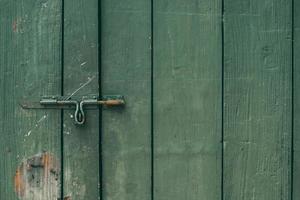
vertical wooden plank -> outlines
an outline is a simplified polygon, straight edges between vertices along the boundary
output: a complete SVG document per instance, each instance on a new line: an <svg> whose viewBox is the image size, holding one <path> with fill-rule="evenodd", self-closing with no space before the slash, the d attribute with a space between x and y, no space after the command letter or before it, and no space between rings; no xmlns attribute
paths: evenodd
<svg viewBox="0 0 300 200"><path fill-rule="evenodd" d="M221 199L221 118L222 114L221 91L222 64L221 21L221 0L172 0L158 1L154 0L154 7L154 83L153 91L154 121L154 199L158 200L169 199L177 200L182 199L194 200L203 199Z"/></svg>
<svg viewBox="0 0 300 200"><path fill-rule="evenodd" d="M224 58L225 62L224 75L224 101L225 105L224 132L224 198L233 200L248 199L261 199L268 200L291 199L291 156L292 86L291 27L292 1L272 0L249 0L245 1L225 0L225 11Z"/></svg>
<svg viewBox="0 0 300 200"><path fill-rule="evenodd" d="M18 1L2 0L0 4L0 88L1 95L0 102L0 132L1 136L0 143L0 153L1 157L0 164L0 199L5 199L14 200L21 199L25 200L56 199L60 197L60 168L59 164L60 158L60 116L57 111L43 110L23 110L19 104L22 99L33 100L39 99L41 96L49 94L59 94L61 77L60 76L60 23L61 3L57 0L48 1L38 0L22 0Z"/></svg>
<svg viewBox="0 0 300 200"><path fill-rule="evenodd" d="M98 8L98 0L92 0L87 1L79 0L64 0L64 16L65 20L64 29L64 95L68 96L98 94ZM99 199L99 110L91 110L86 113L87 120L83 126L74 125L74 111L64 111L64 196L69 196L73 199L79 200L94 199Z"/></svg>
<svg viewBox="0 0 300 200"><path fill-rule="evenodd" d="M103 199L118 200L150 200L151 198L151 99L151 7L150 0L102 0L102 63L102 94L121 94L125 96L126 100L126 104L125 108L117 109L107 109L103 110L102 131L103 170Z"/></svg>
<svg viewBox="0 0 300 200"><path fill-rule="evenodd" d="M300 160L299 156L300 150L300 133L299 135L300 127L300 58L298 55L298 53L300 49L300 1L298 1L294 0L294 28L294 47L293 45L294 51L294 105L294 155L293 162L294 160L293 171L293 200L300 200L300 193L299 189L300 185Z"/></svg>

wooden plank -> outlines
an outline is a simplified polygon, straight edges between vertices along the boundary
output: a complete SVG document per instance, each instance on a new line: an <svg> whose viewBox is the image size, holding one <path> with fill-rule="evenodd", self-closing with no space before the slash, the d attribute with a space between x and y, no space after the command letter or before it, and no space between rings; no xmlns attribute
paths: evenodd
<svg viewBox="0 0 300 200"><path fill-rule="evenodd" d="M268 200L291 199L291 137L292 131L291 127L292 117L292 87L291 26L292 0L287 1L275 0L259 0L245 1L225 0L224 26L225 26L224 43L224 102L225 106L224 131L224 198L233 200L248 199L261 199Z"/></svg>
<svg viewBox="0 0 300 200"><path fill-rule="evenodd" d="M83 0L64 0L64 16L65 20L64 29L64 95L68 96L79 95L98 94L98 8L98 0L81 1ZM73 199L79 200L94 199L99 199L99 187L99 110L90 110L86 112L87 122L82 126L76 126L74 123L74 111L64 111L64 197L69 196Z"/></svg>
<svg viewBox="0 0 300 200"><path fill-rule="evenodd" d="M0 199L5 199L14 200L21 199L25 200L56 199L60 197L60 116L57 111L45 110L25 110L20 107L19 103L20 99L33 97L38 98L44 95L51 94L59 94L61 86L60 65L60 18L61 4L59 0L54 0L46 2L43 0L27 0L15 1L5 0L0 2L0 44L0 90L1 94L0 103L0 130L1 134L0 145L0 153L1 157L0 166Z"/></svg>
<svg viewBox="0 0 300 200"><path fill-rule="evenodd" d="M300 49L300 1L294 1L294 28L294 47L294 100L293 98L294 106L294 138L294 142L293 173L293 200L299 200L300 198L300 193L299 189L300 185L300 179L297 177L300 177L300 160L299 156L300 150L300 135L298 134L300 130L300 65L300 58L298 55L298 53Z"/></svg>
<svg viewBox="0 0 300 200"><path fill-rule="evenodd" d="M103 110L102 133L103 169L103 199L118 200L151 200L151 88L151 8L150 1L146 0L103 0L102 3L102 75L102 94L121 94L125 96L126 104L125 108L117 109L109 109Z"/></svg>
<svg viewBox="0 0 300 200"><path fill-rule="evenodd" d="M167 0L163 1L154 1L154 81L153 93L154 119L154 199L192 200L205 199L221 199L221 121L222 112L221 93L222 60L221 23L221 0L204 0L200 1L190 0L184 2L180 0Z"/></svg>

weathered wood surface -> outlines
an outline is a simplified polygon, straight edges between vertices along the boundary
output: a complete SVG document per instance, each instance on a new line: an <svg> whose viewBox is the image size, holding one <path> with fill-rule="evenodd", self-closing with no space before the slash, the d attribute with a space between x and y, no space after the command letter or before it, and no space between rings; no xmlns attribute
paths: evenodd
<svg viewBox="0 0 300 200"><path fill-rule="evenodd" d="M171 199L176 200L221 199L221 118L222 114L221 87L222 68L221 0L208 0L200 1L190 0L185 2L178 0L166 0L164 1L154 1L154 26L153 30L154 36L154 64L153 68L154 78L153 84L154 128L154 199L159 200Z"/></svg>
<svg viewBox="0 0 300 200"><path fill-rule="evenodd" d="M292 115L292 45L291 41L292 37L292 1L270 0L260 1L262 0L245 1L225 0L224 27L225 27L224 44L224 118L224 199L236 200L247 199L261 199L268 200L291 199L291 155Z"/></svg>
<svg viewBox="0 0 300 200"><path fill-rule="evenodd" d="M38 97L48 94L59 94L61 86L60 61L60 28L61 4L59 0L54 0L46 2L42 0L21 0L19 1L0 1L0 89L1 93L0 104L0 133L1 137L0 142L0 199L15 200L19 199L26 200L55 199L59 198L60 192L60 168L59 164L60 156L60 116L57 111L33 110L23 110L19 105L19 101L24 98L29 98Z"/></svg>
<svg viewBox="0 0 300 200"><path fill-rule="evenodd" d="M92 0L87 1L77 0L64 0L64 78L64 84L63 88L64 96L98 94L99 90L98 79L98 0ZM69 110L64 112L63 132L64 138L63 148L64 162L64 197L69 196L73 199L80 200L95 199L99 199L100 194L99 185L99 110L90 110L86 112L86 123L82 126L76 126L74 123L74 110Z"/></svg>
<svg viewBox="0 0 300 200"><path fill-rule="evenodd" d="M102 94L121 94L125 96L126 103L125 108L117 109L106 109L103 111L102 124L102 146L103 162L102 193L103 199L118 200L151 200L151 110L151 36L151 5L149 0L103 0L101 12L102 34L101 47L102 45L102 61L101 65L102 71L101 77L102 81Z"/></svg>
<svg viewBox="0 0 300 200"><path fill-rule="evenodd" d="M294 117L294 124L293 122L294 128L294 139L293 143L294 147L293 170L293 200L300 200L300 189L299 191L300 183L300 159L299 155L300 151L300 58L299 54L300 48L300 1L295 0L294 3L294 17L294 25L293 23L294 27L293 26L294 32L294 44L293 48L294 58L294 99L293 98L294 106L294 113L293 111Z"/></svg>
<svg viewBox="0 0 300 200"><path fill-rule="evenodd" d="M300 71L297 66L300 62L298 57L300 25L299 14L300 2L293 0L251 0L246 1L226 0L151 0L88 0L64 0L64 10L61 6L63 1L25 0L14 1L4 0L0 2L0 158L0 199L17 200L59 199L62 188L64 197L74 199L145 200L166 200L224 199L229 200L253 199L262 200L300 199L299 185L300 161L298 157L300 142L299 132L300 92ZM81 127L74 125L73 110L64 110L62 117L58 110L23 110L18 103L23 99L38 98L43 95L58 95L62 92L65 96L95 94L100 91L104 94L120 94L125 96L127 105L123 108L104 108L101 116L98 110L87 110L87 122ZM101 57L97 50L101 41ZM292 159L292 141L294 145L294 158ZM222 12L224 12L223 31L222 35ZM151 73L153 73L153 88L151 88ZM65 181L61 185L61 173ZM63 11L65 23L61 22ZM101 11L101 22L97 16ZM100 64L102 69L100 75L98 69ZM292 41L294 29L294 46Z"/></svg>

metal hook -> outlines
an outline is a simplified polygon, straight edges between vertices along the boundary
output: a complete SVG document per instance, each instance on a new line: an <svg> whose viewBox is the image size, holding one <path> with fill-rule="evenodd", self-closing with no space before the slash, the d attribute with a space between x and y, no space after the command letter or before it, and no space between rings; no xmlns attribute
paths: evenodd
<svg viewBox="0 0 300 200"><path fill-rule="evenodd" d="M83 108L82 102L78 103L77 101L76 104L76 108L74 116L75 123L79 125L80 125L84 124L85 120L85 114Z"/></svg>

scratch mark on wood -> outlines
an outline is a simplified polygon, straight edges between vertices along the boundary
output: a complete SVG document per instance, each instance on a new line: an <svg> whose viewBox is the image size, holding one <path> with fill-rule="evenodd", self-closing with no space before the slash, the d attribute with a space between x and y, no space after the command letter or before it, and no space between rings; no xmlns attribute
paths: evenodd
<svg viewBox="0 0 300 200"><path fill-rule="evenodd" d="M43 121L47 118L47 115L44 115L44 116L40 118L37 122L37 123L41 123Z"/></svg>
<svg viewBox="0 0 300 200"><path fill-rule="evenodd" d="M69 99L79 91L90 83L93 81L91 80L94 80L96 76L92 76L94 77L89 77L87 82L83 84L72 93L64 100L68 100Z"/></svg>

